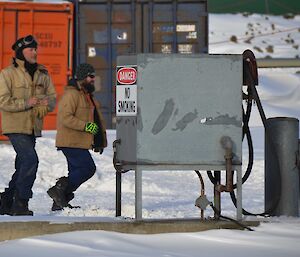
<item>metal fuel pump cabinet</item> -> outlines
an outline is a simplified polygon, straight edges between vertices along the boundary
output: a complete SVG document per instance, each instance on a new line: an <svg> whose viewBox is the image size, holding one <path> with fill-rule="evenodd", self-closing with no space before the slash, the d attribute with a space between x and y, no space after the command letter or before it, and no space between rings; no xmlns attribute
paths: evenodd
<svg viewBox="0 0 300 257"><path fill-rule="evenodd" d="M242 220L242 109L243 55L220 55L198 54L191 55L171 54L139 54L134 56L120 56L117 60L116 109L116 140L114 144L115 155L114 160L115 166L119 174L127 170L135 170L136 210L136 219L142 219L142 170L227 170L231 181L233 169L236 177L237 187L237 219ZM117 192L121 192L121 181L117 187ZM232 190L226 186L223 191ZM120 208L121 202L120 198L118 203Z"/></svg>

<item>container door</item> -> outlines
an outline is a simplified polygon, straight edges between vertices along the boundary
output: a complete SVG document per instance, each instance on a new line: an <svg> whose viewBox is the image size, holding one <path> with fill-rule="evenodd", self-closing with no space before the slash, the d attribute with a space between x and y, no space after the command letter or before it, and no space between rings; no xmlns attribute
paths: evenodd
<svg viewBox="0 0 300 257"><path fill-rule="evenodd" d="M98 79L98 90L95 94L97 99L101 102L103 112L108 128L115 128L115 84L116 56L140 53L206 53L208 41L207 20L207 1L190 0L186 1L125 1L92 1L78 2L78 22L77 59L79 63L86 62L91 64L95 67Z"/></svg>
<svg viewBox="0 0 300 257"><path fill-rule="evenodd" d="M96 70L96 88L95 97L101 102L102 110L108 128L112 127L113 114L115 109L114 105L115 91L115 78L116 56L135 52L134 39L133 22L134 10L131 3L124 3L120 4L107 2L108 3L86 4L83 3L79 5L79 37L78 41L79 63L86 62L94 66Z"/></svg>
<svg viewBox="0 0 300 257"><path fill-rule="evenodd" d="M39 44L38 49L38 62L46 66L48 71L50 74L56 89L57 95L57 102L58 102L63 93L63 89L66 85L68 80L68 76L71 75L71 69L72 65L70 56L71 52L70 46L72 41L70 39L72 33L71 29L72 17L71 7L69 5L69 10L64 10L62 5L62 11L55 11L51 12L51 9L47 10L37 10L29 12L18 12L18 37L31 33L35 36ZM44 123L44 129L49 130L56 129L56 123L57 107L53 112L46 116Z"/></svg>
<svg viewBox="0 0 300 257"><path fill-rule="evenodd" d="M208 42L207 5L206 1L188 2L183 1L157 2L150 2L145 6L143 11L144 15L143 20L144 52L157 53L180 53L184 54L203 53L208 53Z"/></svg>
<svg viewBox="0 0 300 257"><path fill-rule="evenodd" d="M0 3L0 69L1 69L7 66L11 63L11 51L12 53L11 46L14 41L15 43L15 36L14 32L16 27L16 13L14 12L9 12L5 11L4 5ZM0 121L0 140L7 140L7 138L6 137L1 135L2 134L1 127L1 118ZM0 119L1 117L1 112L0 114Z"/></svg>

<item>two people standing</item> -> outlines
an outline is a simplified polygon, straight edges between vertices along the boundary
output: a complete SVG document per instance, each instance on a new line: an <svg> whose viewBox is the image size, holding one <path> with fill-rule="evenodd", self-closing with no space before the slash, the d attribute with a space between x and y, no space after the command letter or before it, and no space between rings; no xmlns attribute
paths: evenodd
<svg viewBox="0 0 300 257"><path fill-rule="evenodd" d="M56 92L50 77L45 67L37 63L37 51L38 43L31 34L17 40L11 48L16 52L12 64L0 72L0 105L2 124L2 133L8 137L16 153L15 164L15 171L5 191L1 193L0 210L0 215L6 214L11 215L33 215L32 211L28 209L28 203L32 195L32 189L36 176L39 160L35 149L36 137L40 137L43 124L43 118L54 109L56 101ZM101 153L107 145L104 123L97 101L93 98L92 93L94 88L95 74L93 67L87 64L83 64L78 67L75 78L66 89L58 108L57 138L56 144L66 157L69 171L68 177L59 178L56 185L48 190L48 194L53 200L52 210L59 210L69 205L69 201L73 199L75 190L95 173L96 167L88 149L93 149Z"/></svg>

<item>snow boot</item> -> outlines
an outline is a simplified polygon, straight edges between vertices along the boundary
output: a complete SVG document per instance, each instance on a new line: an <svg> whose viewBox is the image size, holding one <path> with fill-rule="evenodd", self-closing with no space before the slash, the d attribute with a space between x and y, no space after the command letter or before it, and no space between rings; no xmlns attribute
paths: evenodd
<svg viewBox="0 0 300 257"><path fill-rule="evenodd" d="M52 198L55 203L55 205L62 208L67 206L68 202L66 195L68 184L68 178L66 177L63 177L59 178L55 185L52 187L47 191L48 195Z"/></svg>
<svg viewBox="0 0 300 257"><path fill-rule="evenodd" d="M82 208L79 206L75 206L68 203L67 206L63 207L58 206L53 200L53 204L51 210L54 211L59 211L65 209L63 208L68 208L73 209Z"/></svg>
<svg viewBox="0 0 300 257"><path fill-rule="evenodd" d="M65 209L63 208L66 207L67 207L71 209L76 208L80 208L80 206L73 206L70 204L69 203L74 197L74 193L68 193L66 196L66 198L67 202L68 202L66 206L63 207L58 205L57 205L55 201L54 200L52 206L51 210L53 211L57 211Z"/></svg>
<svg viewBox="0 0 300 257"><path fill-rule="evenodd" d="M0 215L11 215L11 209L13 202L13 194L9 192L7 191L9 190L5 190L5 192L0 193Z"/></svg>
<svg viewBox="0 0 300 257"><path fill-rule="evenodd" d="M14 216L33 216L33 212L32 211L28 209L28 205L29 199L22 199L17 196L15 196L13 202L11 210L11 215Z"/></svg>

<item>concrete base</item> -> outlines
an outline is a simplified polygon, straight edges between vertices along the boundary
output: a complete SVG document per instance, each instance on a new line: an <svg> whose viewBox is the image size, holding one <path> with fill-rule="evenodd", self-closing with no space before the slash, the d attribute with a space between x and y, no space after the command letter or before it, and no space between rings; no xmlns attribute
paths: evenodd
<svg viewBox="0 0 300 257"><path fill-rule="evenodd" d="M4 222L0 223L0 241L36 236L41 235L74 231L93 230L100 230L111 231L134 234L146 234L167 233L190 232L196 232L214 229L243 229L234 222L209 220L202 221L198 219L189 220L179 219L171 220L147 220L139 221L131 220L127 221L105 222L85 222L63 223L54 223L47 221L10 222ZM242 224L251 227L260 225L258 221L243 221Z"/></svg>

